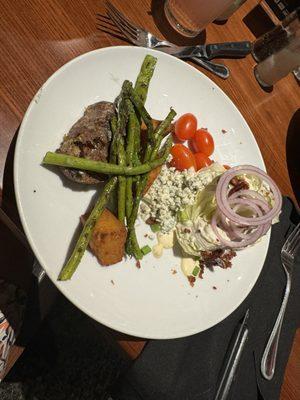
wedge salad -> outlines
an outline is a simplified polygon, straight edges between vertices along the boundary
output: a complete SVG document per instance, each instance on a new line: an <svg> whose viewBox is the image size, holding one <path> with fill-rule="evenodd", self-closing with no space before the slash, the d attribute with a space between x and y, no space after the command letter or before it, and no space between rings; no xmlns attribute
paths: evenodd
<svg viewBox="0 0 300 400"><path fill-rule="evenodd" d="M255 244L278 219L283 201L276 183L263 171L251 165L228 166L213 161L214 145L213 137L206 128L198 129L198 119L191 113L182 114L174 123L176 112L172 107L163 121L153 119L144 106L157 59L147 54L134 84L126 80L123 84L120 93L114 102L99 102L88 106L83 115L63 138L60 147L54 152L48 152L43 159L44 165L56 165L67 178L81 184L99 184L105 182L99 191L99 197L92 210L81 218L82 230L70 258L60 271L59 280L70 280L88 246L103 267L118 263L125 257L134 258L138 266L142 266L142 259L152 252L155 257L160 257L165 250L177 246L182 255L181 268L193 287L197 278L202 278L205 268L229 268L237 252ZM157 239L152 246L140 247L135 227L138 217L150 226Z"/></svg>

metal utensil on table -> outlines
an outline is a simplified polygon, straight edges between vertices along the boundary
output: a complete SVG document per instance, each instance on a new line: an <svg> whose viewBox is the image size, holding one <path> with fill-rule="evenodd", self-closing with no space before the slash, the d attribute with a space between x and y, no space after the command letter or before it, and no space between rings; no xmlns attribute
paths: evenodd
<svg viewBox="0 0 300 400"><path fill-rule="evenodd" d="M248 308L242 321L231 342L231 345L227 353L226 359L225 363L223 367L223 371L214 400L227 400L231 387L233 381L241 358L242 353L244 349L246 341L248 337L249 329L248 331L247 323L249 316L249 310Z"/></svg>
<svg viewBox="0 0 300 400"><path fill-rule="evenodd" d="M124 29L123 33L130 35L130 40L135 41L136 45L150 48L167 47L171 47L180 54L185 57L192 57L192 56L204 58L208 60L220 57L230 57L241 58L249 55L252 51L252 43L249 41L227 42L202 45L186 46L178 46L166 40L160 40L153 35L153 34L134 24L111 3L107 0L106 4L108 13L110 13L120 25L117 27Z"/></svg>
<svg viewBox="0 0 300 400"><path fill-rule="evenodd" d="M118 10L109 2L106 2L107 12L110 18L116 26L131 43L138 46L160 50L167 47L177 47L173 44L165 40L160 40L151 33L137 26L130 21ZM218 64L202 58L196 57L190 58L196 63L201 66L223 79L229 78L229 70L226 66L222 64ZM103 30L103 27L99 28L99 29Z"/></svg>
<svg viewBox="0 0 300 400"><path fill-rule="evenodd" d="M251 42L247 41L241 42L229 42L209 44L205 45L189 46L178 46L166 47L159 50L180 58L200 57L206 60L210 60L214 58L221 57L230 57L241 58L251 53Z"/></svg>
<svg viewBox="0 0 300 400"><path fill-rule="evenodd" d="M296 254L300 246L300 222L288 237L283 246L281 252L281 260L287 279L285 291L282 303L275 323L262 357L261 364L261 373L265 379L270 380L273 378L275 370L279 339L284 315L290 292L291 284L291 278Z"/></svg>

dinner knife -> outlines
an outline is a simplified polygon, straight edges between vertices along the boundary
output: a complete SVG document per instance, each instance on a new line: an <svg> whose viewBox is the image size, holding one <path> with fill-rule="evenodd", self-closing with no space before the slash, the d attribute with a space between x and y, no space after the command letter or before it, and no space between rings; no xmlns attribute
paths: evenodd
<svg viewBox="0 0 300 400"><path fill-rule="evenodd" d="M189 46L183 46L161 47L156 49L158 50L176 57L183 58L198 57L210 60L214 58L228 57L235 58L241 58L246 56L251 53L252 49L252 45L250 41L243 41L239 42L229 42L209 44L205 45Z"/></svg>
<svg viewBox="0 0 300 400"><path fill-rule="evenodd" d="M214 400L227 400L231 387L233 381L237 370L246 341L248 337L249 329L248 331L247 323L249 316L249 308L246 312L242 322L237 329L235 334L231 342L231 345L227 353L226 359L220 381Z"/></svg>

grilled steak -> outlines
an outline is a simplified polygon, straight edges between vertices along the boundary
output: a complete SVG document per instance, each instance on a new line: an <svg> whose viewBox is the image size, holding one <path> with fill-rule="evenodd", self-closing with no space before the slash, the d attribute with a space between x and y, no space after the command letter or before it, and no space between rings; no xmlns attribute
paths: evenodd
<svg viewBox="0 0 300 400"><path fill-rule="evenodd" d="M107 161L110 143L112 134L111 133L109 121L115 113L115 108L113 103L101 101L87 107L83 115L71 128L68 134L63 137L65 138L56 152L98 161ZM62 171L65 176L75 182L87 184L96 184L105 179L105 176L90 172L88 172L67 168L62 168Z"/></svg>

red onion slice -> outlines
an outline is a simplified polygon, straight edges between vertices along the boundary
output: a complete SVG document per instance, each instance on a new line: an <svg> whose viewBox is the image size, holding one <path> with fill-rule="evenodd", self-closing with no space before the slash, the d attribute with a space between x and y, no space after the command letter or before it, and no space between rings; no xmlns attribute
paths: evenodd
<svg viewBox="0 0 300 400"><path fill-rule="evenodd" d="M253 234L247 238L239 241L228 240L224 238L221 235L218 230L219 229L217 225L217 216L218 216L217 212L212 216L211 226L217 238L219 239L220 243L227 247L231 248L240 249L255 243L262 235L264 227L262 226L257 227Z"/></svg>
<svg viewBox="0 0 300 400"><path fill-rule="evenodd" d="M233 193L230 197L230 198L234 198L243 196L247 196L251 198L258 199L259 199L267 203L264 197L259 193L254 191L254 190L247 189L243 189Z"/></svg>
<svg viewBox="0 0 300 400"><path fill-rule="evenodd" d="M222 245L233 248L239 249L250 245L254 243L269 230L272 223L273 218L279 214L282 204L282 197L278 188L273 180L263 171L255 167L246 165L232 168L224 173L219 180L216 191L217 212L212 217L211 225L214 232ZM261 180L267 183L274 197L274 206L271 208L267 201L261 194L249 189L238 191L229 196L229 185L232 178L242 174L255 175ZM246 217L238 214L239 207L242 206L251 213L252 217ZM219 230L223 229L231 240L224 239Z"/></svg>
<svg viewBox="0 0 300 400"><path fill-rule="evenodd" d="M230 220L239 224L252 226L253 225L259 226L260 225L272 221L273 218L278 215L282 205L282 197L274 181L263 171L256 167L246 165L244 166L239 166L232 168L224 173L219 180L216 191L216 199L218 207L222 213ZM232 178L242 174L255 175L268 184L274 196L274 207L264 215L253 218L243 217L236 214L232 209L228 201L228 187Z"/></svg>

